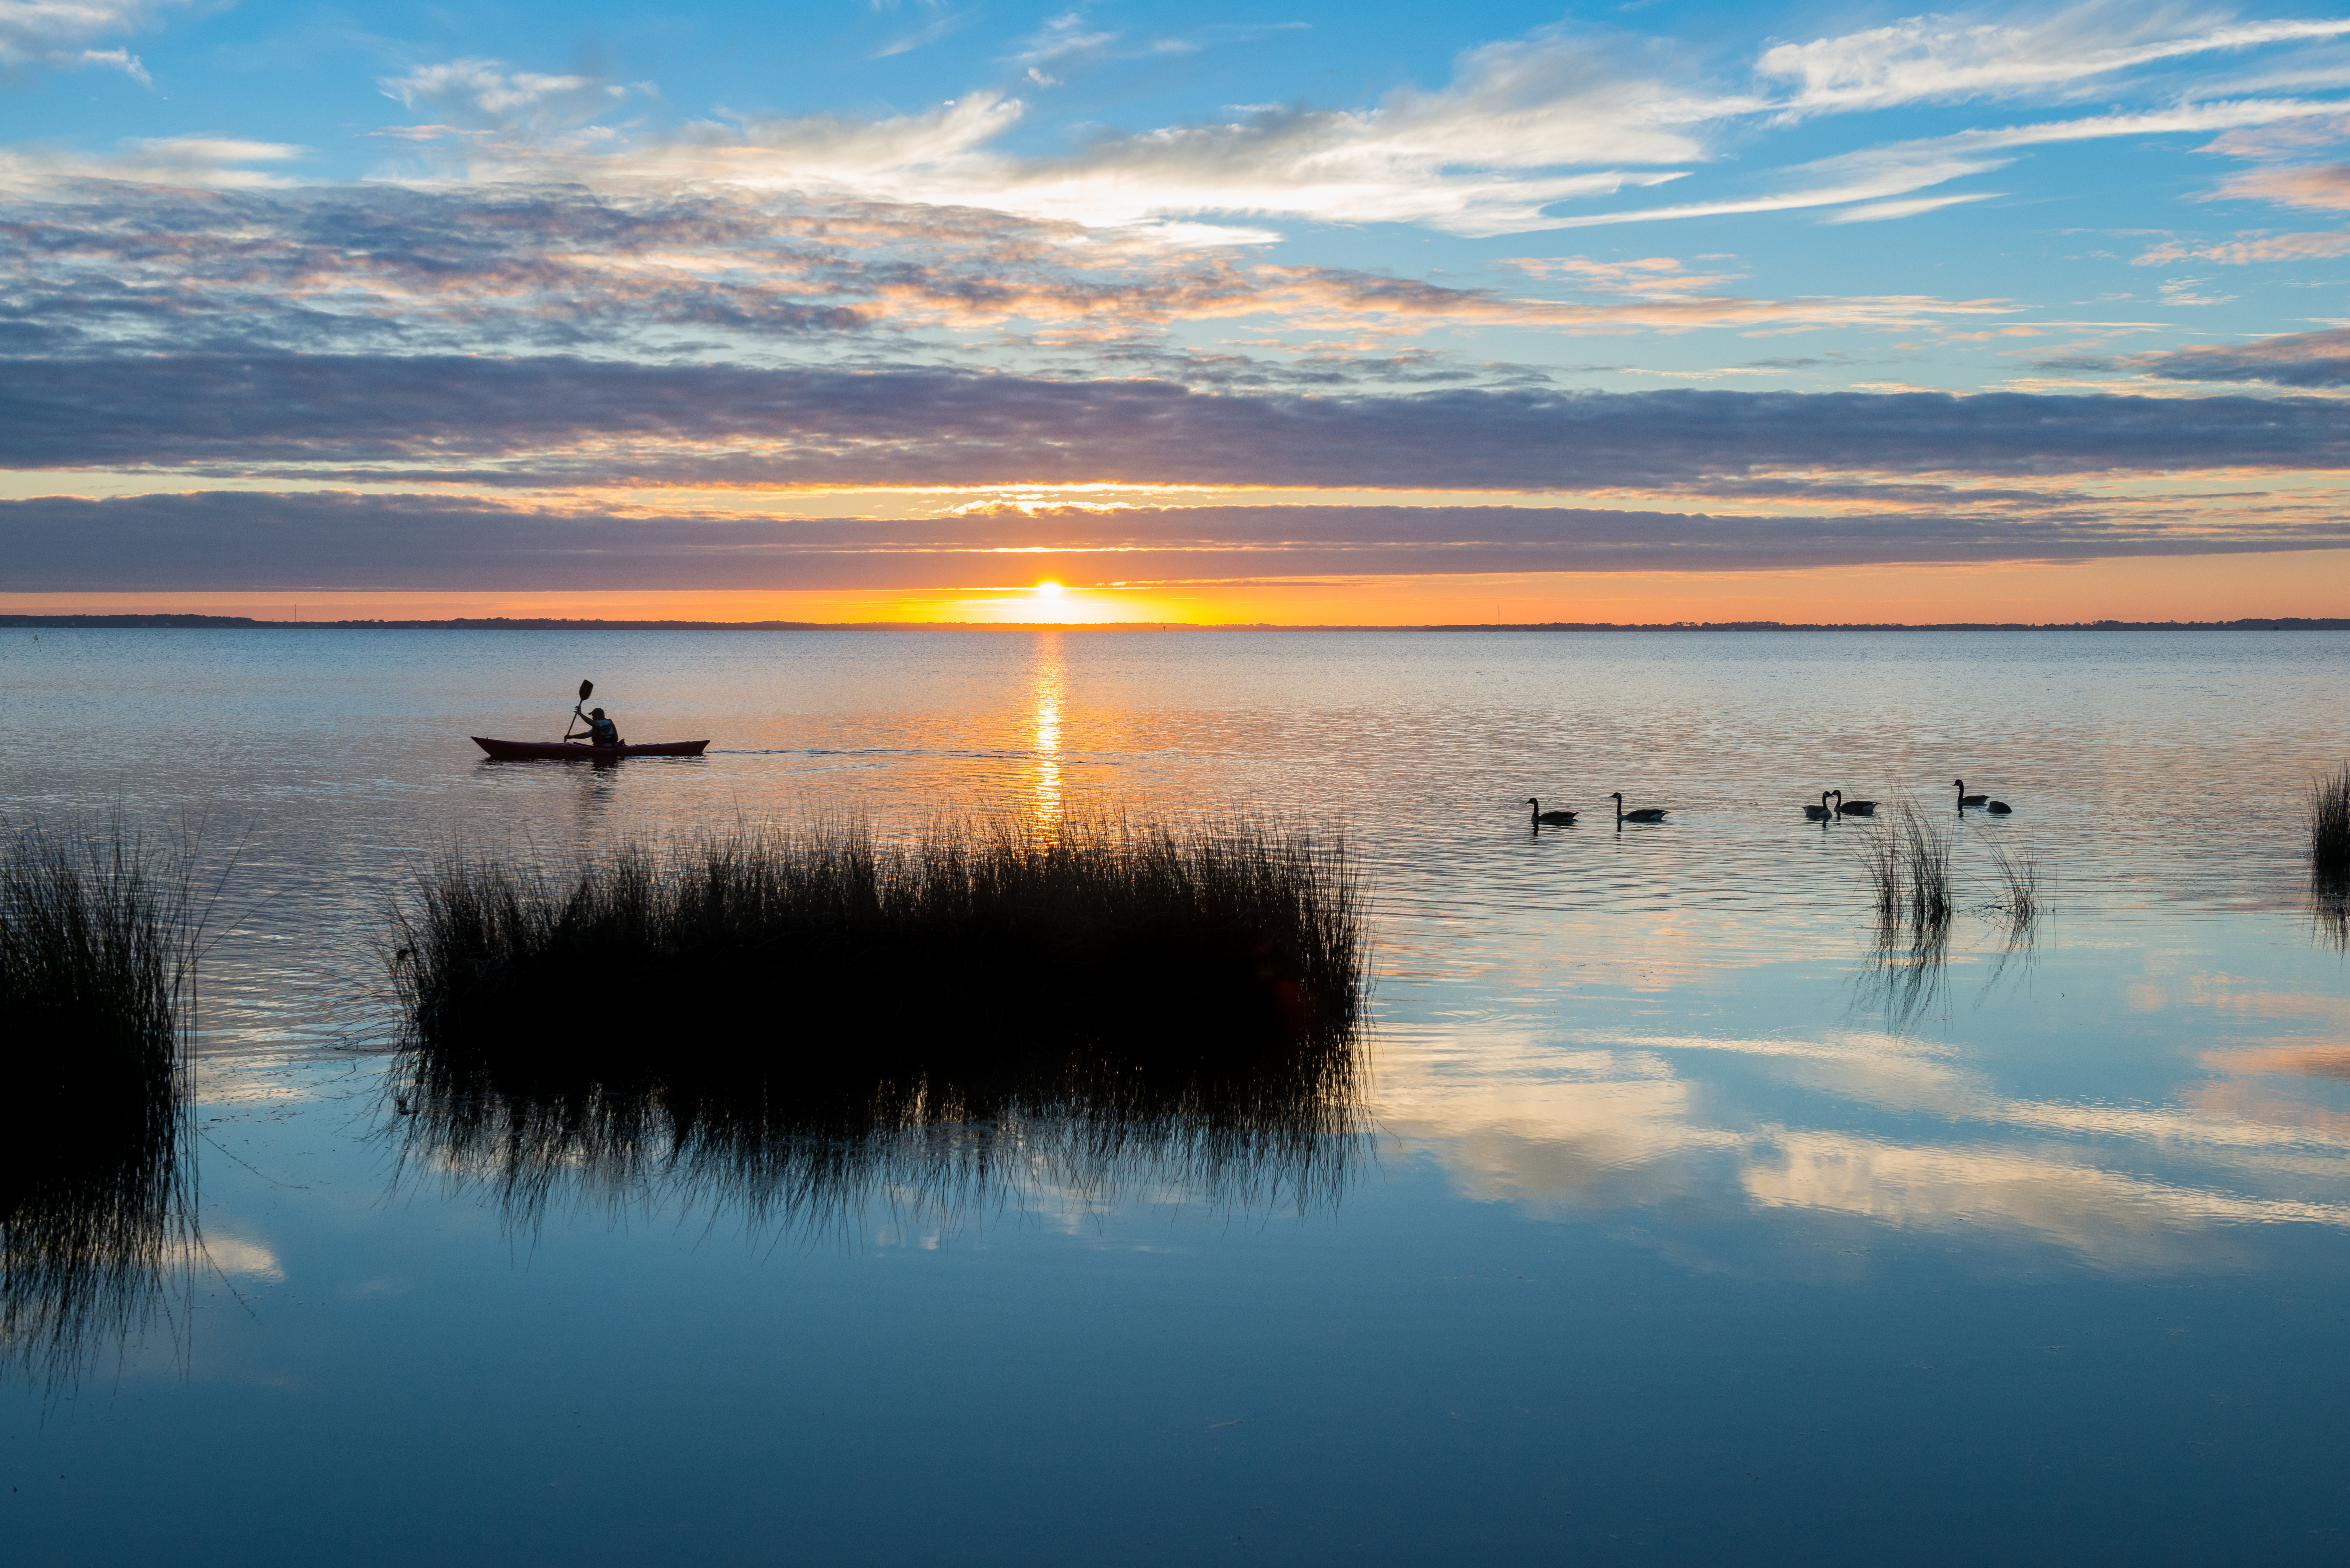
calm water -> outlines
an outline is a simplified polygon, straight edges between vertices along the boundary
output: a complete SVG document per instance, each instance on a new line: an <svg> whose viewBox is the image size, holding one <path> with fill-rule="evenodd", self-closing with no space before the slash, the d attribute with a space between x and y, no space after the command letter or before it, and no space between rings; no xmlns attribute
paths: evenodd
<svg viewBox="0 0 2350 1568"><path fill-rule="evenodd" d="M2350 1538L2340 1407L2350 1367L2350 970L2304 897L2300 794L2350 749L2350 639L2325 634L1488 635L1201 633L556 634L0 631L0 811L201 821L208 862L228 874L204 979L201 1257L192 1295L62 1392L11 1384L0 1422L0 1521L12 1562L922 1562L1157 1561L1243 1550L1293 1562L1419 1563L1515 1552L1680 1562L2339 1561ZM1378 929L1370 1152L1308 1196L1145 1168L1111 1189L1070 1189L1044 1168L975 1202L894 1189L812 1231L705 1195L576 1196L525 1221L475 1185L396 1164L383 1095L389 1017L370 946L382 898L453 840L591 853L612 836L848 812L899 834L945 813L1076 808L1173 817L1246 807L1345 831L1368 870ZM1946 966L1920 974L1879 961L1856 847L1871 826L1803 820L1822 788L1949 809L1959 774L2018 807L1958 833L1960 915ZM551 737L585 676L634 741L712 736L707 758L586 765L488 763L466 736ZM2036 858L2050 913L2022 945L1987 911L1992 846ZM1575 827L1528 831L1526 795L1587 813ZM1672 816L1617 831L1607 794Z"/></svg>

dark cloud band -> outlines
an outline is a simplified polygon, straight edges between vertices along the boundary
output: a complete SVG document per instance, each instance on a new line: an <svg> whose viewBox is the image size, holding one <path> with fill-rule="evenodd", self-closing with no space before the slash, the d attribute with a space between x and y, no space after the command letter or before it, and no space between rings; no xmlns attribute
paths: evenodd
<svg viewBox="0 0 2350 1568"><path fill-rule="evenodd" d="M1659 391L1613 395L1517 389L1337 397L1202 392L1161 380L1061 380L929 370L766 369L723 365L665 366L557 358L176 356L171 358L0 361L0 464L16 468L149 465L227 472L268 464L423 465L482 483L899 485L1087 482L1516 491L1679 483L1809 470L2034 475L2207 468L2334 469L2350 465L2350 407L2319 399Z"/></svg>
<svg viewBox="0 0 2350 1568"><path fill-rule="evenodd" d="M93 500L51 498L0 503L0 588L19 592L312 589L709 589L915 588L1024 584L1047 576L1076 584L1228 581L1277 577L1656 570L1711 571L2350 547L2350 523L2286 531L2249 527L2184 534L2114 520L1939 516L1767 518L1550 508L1254 507L1047 513L889 522L614 516L429 496L215 492Z"/></svg>

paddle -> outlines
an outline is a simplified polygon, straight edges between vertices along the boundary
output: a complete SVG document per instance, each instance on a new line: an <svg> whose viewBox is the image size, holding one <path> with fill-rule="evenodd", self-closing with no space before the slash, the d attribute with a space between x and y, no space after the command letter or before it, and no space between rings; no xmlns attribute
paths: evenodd
<svg viewBox="0 0 2350 1568"><path fill-rule="evenodd" d="M578 693L578 705L575 705L574 718L583 718L581 708L592 694L593 681L582 680ZM567 722L566 733L564 740L567 742L575 738L570 725Z"/></svg>

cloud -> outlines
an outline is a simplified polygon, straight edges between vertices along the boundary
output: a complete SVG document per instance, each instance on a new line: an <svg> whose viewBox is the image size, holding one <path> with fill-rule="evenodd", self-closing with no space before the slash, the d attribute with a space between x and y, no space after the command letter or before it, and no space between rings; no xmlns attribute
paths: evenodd
<svg viewBox="0 0 2350 1568"><path fill-rule="evenodd" d="M66 148L20 144L0 148L0 189L45 193L77 185L119 182L202 190L258 190L286 187L294 182L286 175L245 166L286 162L305 157L309 150L293 145L202 134L163 138L125 138L111 153L87 153Z"/></svg>
<svg viewBox="0 0 2350 1568"><path fill-rule="evenodd" d="M1780 172L1794 188L1752 197L1557 217L1552 226L1575 228L1638 222L1743 214L1886 200L1963 177L1994 171L2012 161L2006 155L2025 148L2086 140L2273 124L2337 115L2339 105L2287 99L2252 99L2230 102L2192 104L2137 113L2116 113L2070 120L1967 130L1939 137L1897 142L1814 161Z"/></svg>
<svg viewBox="0 0 2350 1568"><path fill-rule="evenodd" d="M2098 4L2022 23L1961 23L1934 16L1764 52L1752 89L1711 85L1669 45L1558 26L1465 50L1440 88L1401 87L1370 108L1257 107L1210 122L1097 133L1075 151L1017 155L1000 145L1026 117L1026 104L998 90L979 90L924 112L870 120L822 117L708 124L599 165L605 173L743 182L759 188L835 189L887 201L958 202L1103 228L1221 213L1420 223L1468 235L1827 205L1854 207L1844 222L1883 220L1932 209L1896 200L1925 188L2002 167L2020 148L2091 138L2238 130L2302 118L2340 118L2340 105L2280 98L2176 102L2154 110L1966 132L1823 159L1776 174L1777 192L1622 212L1561 211L1685 177L1734 127L1925 101L1968 101L2052 91L2064 97L2126 69L2195 56L2350 35L2350 21L2204 22ZM1011 58L1041 83L1058 80L1044 67L1131 47L1075 10L1053 18Z"/></svg>
<svg viewBox="0 0 2350 1568"><path fill-rule="evenodd" d="M2215 24L2204 21L2181 33L2172 13L2130 4L2094 3L2049 14L2033 12L2025 23L1980 23L1935 14L1911 17L1888 26L1804 44L1782 44L1765 51L1756 63L1758 78L1794 84L1782 113L1787 119L1891 107L1922 101L1962 101L2059 89L2094 90L2096 79L2138 66L2190 56L2350 36L2350 21L2325 19Z"/></svg>
<svg viewBox="0 0 2350 1568"><path fill-rule="evenodd" d="M2241 345L2218 345L2129 357L2115 363L2168 380L2210 382L2258 382L2308 390L2350 386L2350 328L2312 333L2279 336Z"/></svg>
<svg viewBox="0 0 2350 1568"><path fill-rule="evenodd" d="M140 60L122 47L102 48L90 47L96 42L123 36L160 22L167 12L191 4L192 0L0 0L0 77L30 68L75 69L96 67L120 70L144 87L153 85Z"/></svg>
<svg viewBox="0 0 2350 1568"><path fill-rule="evenodd" d="M0 589L16 592L307 588L471 589L911 588L1025 582L1041 575L1080 585L1506 572L1738 571L1858 565L2220 553L2350 546L2350 524L2189 531L2148 524L2129 515L2057 521L2026 509L2008 516L1747 516L1555 508L1321 506L1003 510L913 521L798 520L505 504L469 497L237 491L157 494L98 501L58 497L0 502Z"/></svg>
<svg viewBox="0 0 2350 1568"><path fill-rule="evenodd" d="M2184 242L2167 242L2133 259L2131 265L2146 266L2196 262L2233 265L2328 259L2350 254L2350 232L2258 234L2239 240L2200 245Z"/></svg>
<svg viewBox="0 0 2350 1568"><path fill-rule="evenodd" d="M1076 152L1021 158L988 150L1026 115L1024 103L994 91L975 92L924 113L865 122L832 117L708 125L631 156L626 167L642 172L797 189L839 187L886 200L963 202L1099 227L1222 213L1299 216L1342 223L1416 222L1471 235L1547 228L1546 206L1673 180L1682 171L1648 167L1704 157L1701 127L1757 107L1758 99L1692 90L1648 67L1619 41L1551 31L1467 50L1441 88L1400 88L1374 109L1264 108L1225 120L1097 136Z"/></svg>
<svg viewBox="0 0 2350 1568"><path fill-rule="evenodd" d="M963 10L938 16L923 26L894 37L874 51L868 58L885 58L920 48L962 30L979 18L981 7L974 5Z"/></svg>
<svg viewBox="0 0 2350 1568"><path fill-rule="evenodd" d="M2257 200L2288 207L2325 210L2350 210L2350 164L2262 169L2224 182L2214 197Z"/></svg>
<svg viewBox="0 0 2350 1568"><path fill-rule="evenodd" d="M1490 265L1536 278L1556 279L1586 291L1632 295L1648 297L1674 297L1717 287L1731 279L1732 273L1692 273L1677 258L1659 256L1616 262L1599 262L1580 255L1562 258L1501 258Z"/></svg>
<svg viewBox="0 0 2350 1568"><path fill-rule="evenodd" d="M933 369L765 369L727 365L636 365L567 358L195 355L0 362L0 463L11 468L149 467L213 472L319 463L397 477L404 466L484 484L880 486L1103 482L1358 489L1573 490L1802 472L2032 475L2350 467L2350 406L2315 399L1746 392L1682 389L1632 393L1462 389L1394 394L1211 393L1149 379L1062 380Z"/></svg>
<svg viewBox="0 0 2350 1568"><path fill-rule="evenodd" d="M580 126L619 106L629 96L630 88L595 77L512 71L501 60L469 57L415 67L400 77L383 78L379 84L385 96L411 109L426 107L462 125L545 133Z"/></svg>
<svg viewBox="0 0 2350 1568"><path fill-rule="evenodd" d="M1070 57L1094 52L1114 42L1119 35L1092 24L1081 6L1045 19L1009 57L1011 63L1030 67L1055 64Z"/></svg>
<svg viewBox="0 0 2350 1568"><path fill-rule="evenodd" d="M977 335L1024 331L1019 349L1090 371L1128 374L1173 324L1247 318L1371 347L1446 327L1501 327L1574 334L1859 325L1904 327L2012 315L2013 302L1906 296L1762 298L1704 292L1729 278L1662 258L1619 264L1521 261L1513 269L1601 297L1569 299L1427 282L1358 270L1255 265L1192 234L1104 233L981 211L721 191L601 192L547 186L319 189L223 196L81 180L45 168L22 171L9 217L11 287L0 296L0 351L94 352L175 346L340 352L536 351L754 359L823 340L889 341L893 358L963 362ZM278 179L238 163L299 151L257 144L186 141L123 151L113 166L190 167L213 186ZM1278 379L1299 373L1160 353L1150 372L1197 380Z"/></svg>
<svg viewBox="0 0 2350 1568"><path fill-rule="evenodd" d="M1831 214L1820 221L1832 224L1895 220L1939 210L1950 206L1996 198L2005 192L1974 192L1963 194L1866 203Z"/></svg>

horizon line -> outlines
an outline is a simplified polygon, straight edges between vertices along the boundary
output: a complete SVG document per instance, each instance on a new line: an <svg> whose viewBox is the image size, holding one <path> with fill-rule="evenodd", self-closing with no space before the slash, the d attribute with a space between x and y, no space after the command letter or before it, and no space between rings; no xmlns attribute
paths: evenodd
<svg viewBox="0 0 2350 1568"><path fill-rule="evenodd" d="M1620 632L1733 631L2350 630L2350 618L2275 617L2213 620L2024 622L1783 622L1773 620L1626 622L1319 623L1137 621L821 621L507 617L292 620L170 612L0 615L0 629L698 630L1176 631Z"/></svg>

